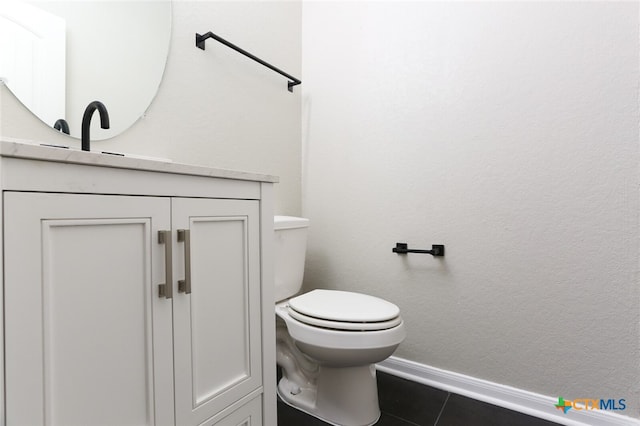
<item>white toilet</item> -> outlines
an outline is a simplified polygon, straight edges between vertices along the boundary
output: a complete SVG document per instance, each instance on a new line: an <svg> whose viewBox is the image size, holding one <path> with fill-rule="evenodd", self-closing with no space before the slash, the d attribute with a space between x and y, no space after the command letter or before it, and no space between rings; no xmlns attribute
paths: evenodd
<svg viewBox="0 0 640 426"><path fill-rule="evenodd" d="M277 325L277 362L282 370L282 377L278 384L278 393L283 402L334 425L345 426L366 426L375 424L380 416L375 368L374 364L388 358L405 338L405 328L397 306L380 298L357 293L331 290L316 290L294 297L300 291L303 276L307 237L308 219L277 215L274 219L275 239L275 285Z"/></svg>

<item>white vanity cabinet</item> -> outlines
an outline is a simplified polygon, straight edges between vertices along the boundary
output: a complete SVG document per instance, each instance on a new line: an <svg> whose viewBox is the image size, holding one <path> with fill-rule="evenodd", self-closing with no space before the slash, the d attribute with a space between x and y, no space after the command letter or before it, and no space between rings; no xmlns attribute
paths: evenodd
<svg viewBox="0 0 640 426"><path fill-rule="evenodd" d="M2 189L4 276L4 422L6 426L72 425L166 425L275 426L275 346L270 245L272 230L272 177L141 160L114 158L93 154L1 142L0 171Z"/></svg>

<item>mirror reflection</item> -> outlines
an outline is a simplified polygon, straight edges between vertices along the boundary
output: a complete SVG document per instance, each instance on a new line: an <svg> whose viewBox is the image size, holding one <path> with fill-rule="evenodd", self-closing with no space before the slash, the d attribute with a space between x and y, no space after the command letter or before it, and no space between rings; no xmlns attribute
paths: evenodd
<svg viewBox="0 0 640 426"><path fill-rule="evenodd" d="M97 123L92 123L92 140L108 139L124 131L143 115L153 99L161 82L169 49L171 21L171 6L169 0L106 0L100 1L0 0L0 77L21 102L50 127L63 129L66 122L72 137L80 137L82 116L87 105L97 100L107 107L111 120L110 130L102 130Z"/></svg>

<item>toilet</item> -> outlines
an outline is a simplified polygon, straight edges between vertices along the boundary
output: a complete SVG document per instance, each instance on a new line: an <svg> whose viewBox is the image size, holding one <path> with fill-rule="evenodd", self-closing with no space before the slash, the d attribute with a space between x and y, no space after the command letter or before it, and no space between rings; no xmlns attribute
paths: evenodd
<svg viewBox="0 0 640 426"><path fill-rule="evenodd" d="M277 364L281 367L282 375L277 388L280 399L289 405L331 424L341 426L366 426L376 424L380 415L378 400L375 364L389 357L406 336L405 329L398 306L379 298L359 293L318 289L299 295L303 277L309 219L275 215L274 220L275 246L275 283L277 326Z"/></svg>

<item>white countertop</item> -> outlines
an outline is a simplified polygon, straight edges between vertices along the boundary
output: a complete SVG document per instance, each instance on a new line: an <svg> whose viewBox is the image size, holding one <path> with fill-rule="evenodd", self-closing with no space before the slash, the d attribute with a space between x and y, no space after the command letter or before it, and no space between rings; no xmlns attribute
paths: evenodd
<svg viewBox="0 0 640 426"><path fill-rule="evenodd" d="M0 141L0 156L9 157L95 166L149 171L230 179L278 183L279 178L275 176L201 166L192 165L128 156L114 155L97 152L88 152L70 148L60 148L45 146L35 142L4 137Z"/></svg>

